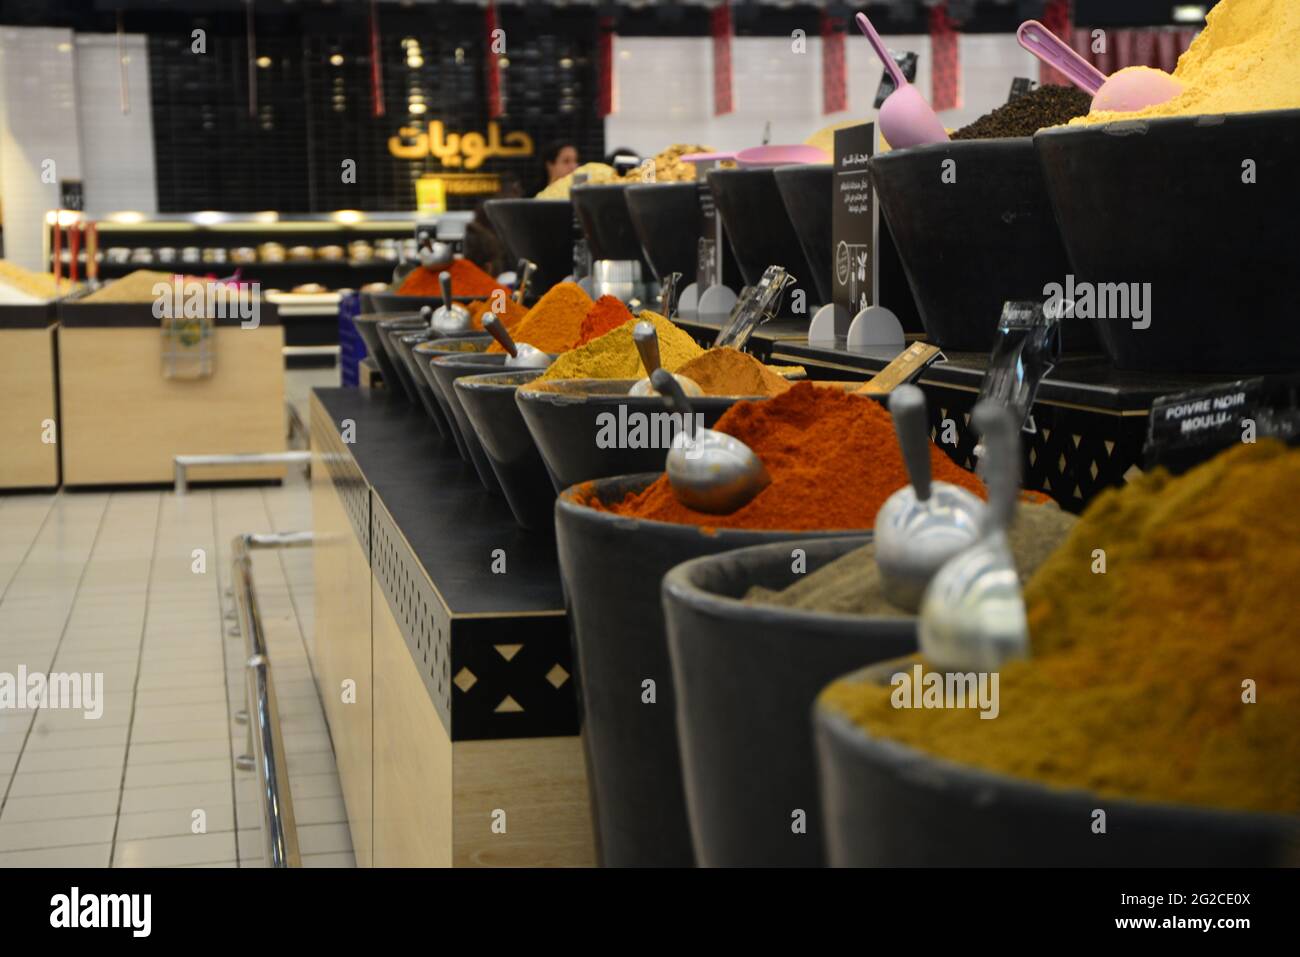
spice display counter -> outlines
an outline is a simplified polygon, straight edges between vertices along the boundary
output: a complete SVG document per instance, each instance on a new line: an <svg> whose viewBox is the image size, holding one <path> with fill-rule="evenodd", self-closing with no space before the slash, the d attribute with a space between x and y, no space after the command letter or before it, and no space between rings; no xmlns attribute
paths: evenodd
<svg viewBox="0 0 1300 957"><path fill-rule="evenodd" d="M283 331L275 305L262 302L256 328L242 328L238 317L216 319L212 348L215 366L211 375L195 379L163 378L164 343L150 303L64 303L60 305L59 354L63 481L70 486L169 483L173 480L173 458L179 454L267 453L285 450ZM195 482L282 478L284 466L206 467L194 471Z"/></svg>
<svg viewBox="0 0 1300 957"><path fill-rule="evenodd" d="M594 857L567 625L552 537L519 530L503 498L486 495L479 481L421 409L368 389L315 389L311 412L316 593L316 668L334 742L358 864L377 866L590 865Z"/></svg>
<svg viewBox="0 0 1300 957"><path fill-rule="evenodd" d="M5 395L0 411L0 489L51 488L59 484L56 333L53 305L10 305L0 307L0 383L4 383Z"/></svg>

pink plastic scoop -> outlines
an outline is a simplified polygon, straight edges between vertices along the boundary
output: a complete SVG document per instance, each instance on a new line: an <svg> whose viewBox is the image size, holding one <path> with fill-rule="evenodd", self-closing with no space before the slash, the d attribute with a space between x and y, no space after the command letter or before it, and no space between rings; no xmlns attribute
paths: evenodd
<svg viewBox="0 0 1300 957"><path fill-rule="evenodd" d="M1102 111L1130 112L1168 101L1182 92L1182 84L1170 75L1159 70L1145 67L1127 67L1108 77L1087 61L1062 40L1036 20L1023 22L1017 32L1017 39L1022 47L1044 63L1058 70L1077 87L1093 96L1092 109Z"/></svg>
<svg viewBox="0 0 1300 957"><path fill-rule="evenodd" d="M686 154L680 157L680 161L692 163L733 160L744 166L766 167L799 164L814 164L827 163L830 159L825 152L818 148L802 144L751 147L734 152L715 152Z"/></svg>
<svg viewBox="0 0 1300 957"><path fill-rule="evenodd" d="M856 20L858 27L867 37L880 60L893 79L896 89L886 98L879 111L878 118L881 134L892 148L905 148L949 141L948 135L939 119L921 94L907 80L865 14L857 13Z"/></svg>

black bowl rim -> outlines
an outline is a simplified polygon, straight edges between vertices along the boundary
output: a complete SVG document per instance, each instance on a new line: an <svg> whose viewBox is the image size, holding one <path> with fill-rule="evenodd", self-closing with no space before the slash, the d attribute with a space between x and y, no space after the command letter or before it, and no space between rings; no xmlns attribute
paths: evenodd
<svg viewBox="0 0 1300 957"><path fill-rule="evenodd" d="M571 205L571 199L542 199L534 197L508 197L485 200L484 206L492 205L495 209L507 206L513 207L531 203L549 204L560 205Z"/></svg>
<svg viewBox="0 0 1300 957"><path fill-rule="evenodd" d="M708 537L710 541L737 541L736 547L746 543L759 544L781 535L783 544L797 536L808 538L834 538L865 535L872 529L794 530L766 529L744 529L665 522L594 509L576 500L579 493L594 491L599 495L616 483L629 486L628 491L642 491L661 476L663 472L646 472L600 478L579 483L559 492L556 501L557 512L562 510L581 520L608 523L629 531L635 531L644 527L653 530L678 530L682 534L693 532Z"/></svg>
<svg viewBox="0 0 1300 957"><path fill-rule="evenodd" d="M506 357L505 353L470 352L471 353L452 352L445 354L430 357L429 363L431 367L435 365L445 368L452 367L462 364L468 367L490 366L494 367L499 364L503 364ZM480 361L489 359L493 361Z"/></svg>
<svg viewBox="0 0 1300 957"><path fill-rule="evenodd" d="M945 150L975 151L979 147L995 147L1004 151L1012 148L1032 150L1034 136L1030 135L1016 137L1003 137L961 140L952 140L903 148L892 149L870 156L869 165L879 161L887 161L891 158L897 159L924 156Z"/></svg>
<svg viewBox="0 0 1300 957"><path fill-rule="evenodd" d="M918 618L901 614L896 617L813 611L785 606L743 601L706 590L696 582L695 574L701 567L724 560L751 556L764 559L770 554L774 560L778 555L788 564L790 549L831 542L844 546L844 555L873 541L873 533L859 536L799 539L749 546L687 560L671 569L664 577L662 591L698 611L717 617L725 617L732 620L754 620L769 625L796 630L803 628L915 628ZM808 633L799 636L807 639Z"/></svg>
<svg viewBox="0 0 1300 957"><path fill-rule="evenodd" d="M605 183L584 183L572 186L570 192L571 196L579 192L607 190L624 190L631 186L640 184L629 182L607 182Z"/></svg>
<svg viewBox="0 0 1300 957"><path fill-rule="evenodd" d="M418 353L427 354L435 349L421 349L421 345L433 347L437 343L449 340L459 341L464 340L471 340L488 342L492 341L492 336L487 333L472 332L440 336L415 345L412 351ZM468 352L465 354L477 354Z"/></svg>
<svg viewBox="0 0 1300 957"><path fill-rule="evenodd" d="M970 793L994 787L1026 800L1051 801L1072 799L1091 802L1096 806L1116 807L1137 812L1157 810L1164 814L1180 817L1190 823L1220 821L1250 822L1269 827L1300 842L1300 819L1282 813L1243 811L1124 797L1102 796L1085 788L1058 787L958 762L932 754L891 739L871 736L841 713L827 707L822 700L823 689L815 699L814 721L859 752L879 763L911 769L926 768L924 779L937 789ZM834 679L827 687L840 681L892 674L906 661L908 669L919 661L914 657L904 657L861 668ZM922 779L917 775L908 775L914 779ZM943 779L934 784L935 776Z"/></svg>
<svg viewBox="0 0 1300 957"><path fill-rule="evenodd" d="M1290 122L1300 121L1300 108L1196 114L1179 116L1121 119L1101 123L1072 126L1067 125L1045 128L1036 132L1030 139L1035 141L1040 137L1055 137L1077 134L1091 134L1095 136L1128 132L1141 126L1157 133L1185 126L1193 128L1202 127L1209 129L1222 128L1235 123L1249 122L1253 123Z"/></svg>
<svg viewBox="0 0 1300 957"><path fill-rule="evenodd" d="M522 389L523 400L548 405L582 405L625 404L630 401L640 404L653 404L663 407L663 399L656 396L632 396L625 394L602 394L580 395L540 389ZM771 396L737 394L722 396L710 395L691 397L692 404L702 404L705 409L724 404L728 407L738 401L762 401L773 397ZM550 381L564 383L578 383L597 382L609 384L622 383L628 388L640 380L636 379L559 379Z"/></svg>
<svg viewBox="0 0 1300 957"><path fill-rule="evenodd" d="M634 190L640 192L663 188L685 188L697 189L700 181L696 180L672 180L674 181L630 182L623 185L624 189L630 191ZM613 184L587 184L591 185L615 185Z"/></svg>
<svg viewBox="0 0 1300 957"><path fill-rule="evenodd" d="M823 163L808 163L784 164L779 166L771 167L778 176L781 171L801 171L830 169L833 173L834 165L833 161Z"/></svg>
<svg viewBox="0 0 1300 957"><path fill-rule="evenodd" d="M517 390L519 386L545 371L541 369L525 369L513 368L506 371L501 371L458 377L453 384L457 389L463 387L468 391L491 391L509 392ZM515 376L528 376L520 382L505 382L500 380Z"/></svg>

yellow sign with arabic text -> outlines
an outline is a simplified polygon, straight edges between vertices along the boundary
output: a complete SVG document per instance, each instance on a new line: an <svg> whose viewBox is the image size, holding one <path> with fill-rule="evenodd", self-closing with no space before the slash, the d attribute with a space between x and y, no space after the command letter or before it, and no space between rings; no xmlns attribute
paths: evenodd
<svg viewBox="0 0 1300 957"><path fill-rule="evenodd" d="M515 131L502 138L499 126L495 121L489 122L486 135L478 132L459 133L446 131L443 121L435 120L429 123L427 132L418 127L406 126L399 128L398 134L388 139L389 153L396 158L415 161L432 155L446 167L472 171L480 168L486 160L492 157L514 158L533 156L534 144L530 135L522 131Z"/></svg>

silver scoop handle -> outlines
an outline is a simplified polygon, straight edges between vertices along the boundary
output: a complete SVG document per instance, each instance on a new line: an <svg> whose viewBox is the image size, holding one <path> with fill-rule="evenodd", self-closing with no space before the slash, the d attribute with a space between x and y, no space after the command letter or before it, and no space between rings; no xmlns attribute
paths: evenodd
<svg viewBox="0 0 1300 957"><path fill-rule="evenodd" d="M655 371L661 367L659 344L655 327L650 321L642 320L635 325L633 332L633 338L642 363L646 370L647 376L652 376Z"/></svg>
<svg viewBox="0 0 1300 957"><path fill-rule="evenodd" d="M452 291L451 276L449 272L444 270L439 275L439 279L444 307L450 309L452 302Z"/></svg>
<svg viewBox="0 0 1300 957"><path fill-rule="evenodd" d="M673 314L676 309L680 282L683 274L679 272L670 272L663 281L660 299L660 313L666 318L671 319Z"/></svg>
<svg viewBox="0 0 1300 957"><path fill-rule="evenodd" d="M692 406L683 389L674 376L666 370L661 368L655 368L650 377L651 383L659 394L663 397L671 412L678 413L684 416L683 421L689 421L692 414Z"/></svg>
<svg viewBox="0 0 1300 957"><path fill-rule="evenodd" d="M537 267L535 263L523 257L519 262L516 271L517 279L514 297L516 302L522 304Z"/></svg>
<svg viewBox="0 0 1300 957"><path fill-rule="evenodd" d="M893 392L889 401L889 407L893 420L897 437L907 471L918 501L927 501L931 493L931 461L925 396L921 389L913 385L901 385Z"/></svg>
<svg viewBox="0 0 1300 957"><path fill-rule="evenodd" d="M985 480L989 493L988 506L984 513L981 530L983 537L1008 530L1012 522L1018 498L1020 482L1020 454L1017 424L1011 410L1000 403L984 400L975 407L972 419L988 451L985 461Z"/></svg>
<svg viewBox="0 0 1300 957"><path fill-rule="evenodd" d="M432 328L434 310L432 306L425 305L420 308L420 318L428 325Z"/></svg>
<svg viewBox="0 0 1300 957"><path fill-rule="evenodd" d="M494 315L486 315L483 319L483 326L513 359L518 357L518 349L510 334L501 321Z"/></svg>

